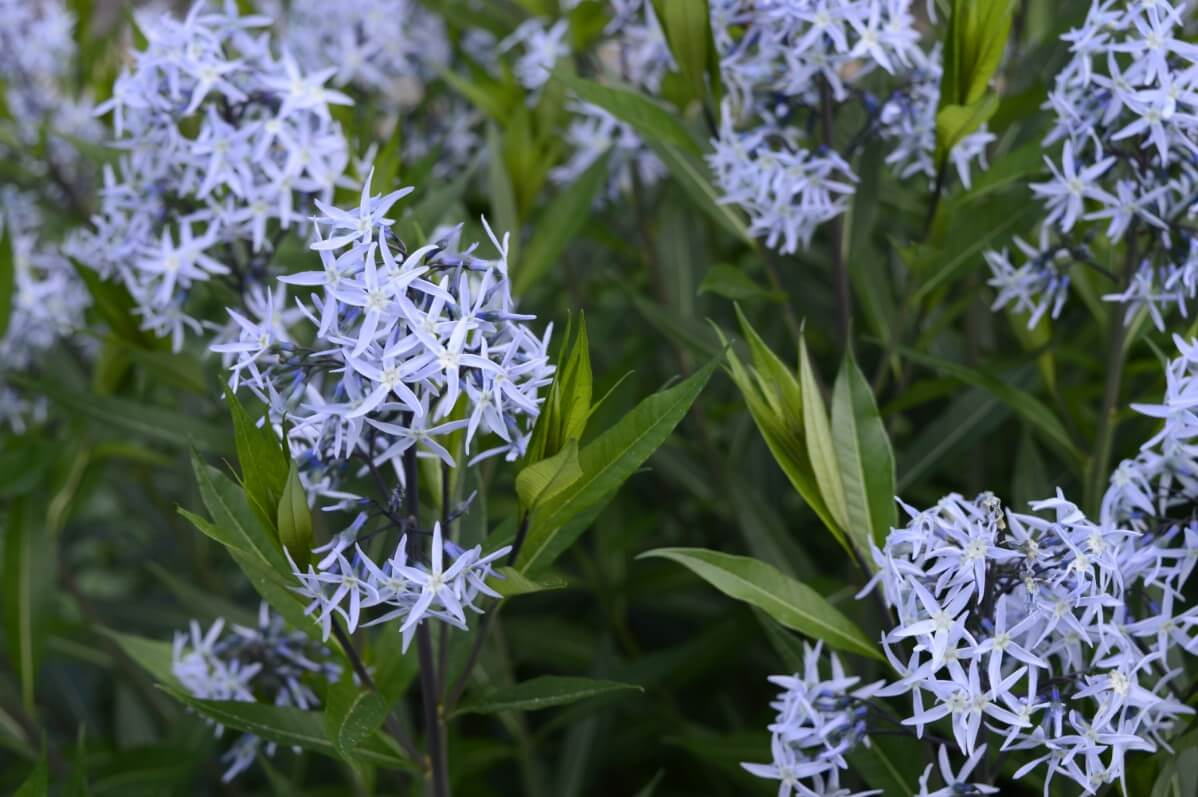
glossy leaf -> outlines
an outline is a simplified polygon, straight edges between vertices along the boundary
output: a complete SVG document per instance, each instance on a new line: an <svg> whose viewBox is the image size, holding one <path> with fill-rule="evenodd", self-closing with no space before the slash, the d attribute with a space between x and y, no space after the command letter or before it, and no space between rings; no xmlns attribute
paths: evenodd
<svg viewBox="0 0 1198 797"><path fill-rule="evenodd" d="M691 155L700 155L700 150L694 139L682 124L673 115L654 100L632 88L608 86L560 71L554 74L553 79L561 82L583 101L596 105L632 127L646 143L668 145Z"/></svg>
<svg viewBox="0 0 1198 797"><path fill-rule="evenodd" d="M666 439L682 419L703 389L718 363L713 360L681 383L646 398L619 421L581 449L578 459L582 475L562 493L532 514L527 538L517 563L517 569L526 572L552 563L547 554L554 537L568 521L601 502L633 474Z"/></svg>
<svg viewBox="0 0 1198 797"><path fill-rule="evenodd" d="M856 625L809 587L785 575L766 563L750 558L697 548L662 548L643 553L638 558L655 557L667 559L681 564L727 595L761 609L782 625L826 643L832 648L882 660L881 653Z"/></svg>
<svg viewBox="0 0 1198 797"><path fill-rule="evenodd" d="M829 418L811 362L805 340L800 337L800 386L803 399L803 426L811 463L820 492L832 516L842 529L848 529L850 522L837 448L834 442Z"/></svg>
<svg viewBox="0 0 1198 797"><path fill-rule="evenodd" d="M847 515L846 532L854 542L858 555L867 566L873 561L869 553L871 543L880 545L897 521L894 456L886 429L879 413L871 390L850 352L846 356L834 386L832 408L832 426Z"/></svg>
<svg viewBox="0 0 1198 797"><path fill-rule="evenodd" d="M564 580L551 578L532 579L512 567L503 566L496 569L496 578L488 581L489 586L505 598L565 588L567 584Z"/></svg>
<svg viewBox="0 0 1198 797"><path fill-rule="evenodd" d="M349 760L359 744L380 728L388 712L388 707L383 697L376 691L360 688L348 675L328 685L325 703L325 728L329 739L338 753Z"/></svg>
<svg viewBox="0 0 1198 797"><path fill-rule="evenodd" d="M561 451L549 458L523 468L516 478L516 490L522 506L527 511L533 511L550 501L579 480L583 475L579 460L579 450L577 440L570 439Z"/></svg>
<svg viewBox="0 0 1198 797"><path fill-rule="evenodd" d="M211 517L211 523L201 530L218 539L236 550L252 554L280 573L290 573L290 569L283 555L279 542L259 521L249 505L243 490L217 469L209 467L202 461L197 453L193 451L192 456L193 471L199 486L201 497Z"/></svg>
<svg viewBox="0 0 1198 797"><path fill-rule="evenodd" d="M233 421L236 452L246 495L259 518L268 527L275 528L277 521L275 510L281 499L289 476L289 467L287 454L270 425L265 423L260 426L249 416L233 390L226 390L225 397Z"/></svg>
<svg viewBox="0 0 1198 797"><path fill-rule="evenodd" d="M593 380L585 315L580 314L574 337L570 338L570 326L566 331L567 346L561 352L556 373L548 391L530 441L525 458L528 462L535 463L556 455L571 440L580 440L592 411Z"/></svg>
<svg viewBox="0 0 1198 797"><path fill-rule="evenodd" d="M297 566L303 569L307 566L312 548L313 534L312 519L305 491L299 479L297 465L293 460L290 466L288 479L278 503L277 511L279 539Z"/></svg>

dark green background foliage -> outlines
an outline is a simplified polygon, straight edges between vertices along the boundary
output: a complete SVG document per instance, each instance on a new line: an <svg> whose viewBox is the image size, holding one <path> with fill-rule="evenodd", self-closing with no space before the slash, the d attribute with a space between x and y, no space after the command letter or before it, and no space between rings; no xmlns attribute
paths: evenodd
<svg viewBox="0 0 1198 797"><path fill-rule="evenodd" d="M795 668L811 615L780 622L779 611L732 600L694 575L704 565L678 549L700 548L764 561L860 626L867 640L841 639L846 661L868 680L886 674L869 643L880 633L872 602L854 599L862 574L797 485L820 476L819 463L785 469L786 451L812 452L810 396L823 396L832 451L856 441L865 517L843 524L849 534L883 534L896 517L885 488L920 507L949 492L993 490L1013 507L1062 489L1096 500L1087 476L1103 392L1109 285L1093 274L1079 274L1076 301L1060 319L1028 331L1024 319L990 311L981 252L1031 230L1038 217L1026 185L1040 175L1046 87L1066 56L1058 36L1085 13L1083 0L1026 0L1016 5L1006 56L992 80L956 87L958 109L984 102L998 142L970 191L950 182L930 217L931 191L918 181L895 182L872 147L856 163L861 180L843 238L855 310L847 341L837 318L829 227L800 255L778 256L748 239L739 210L717 203L701 157L718 86L700 14L666 13L680 67L658 100L591 82L586 44L595 37L598 2L584 2L573 16L576 57L530 110L512 78L456 73L437 87L465 95L487 116L489 165L449 182L432 180L426 164L389 163L390 174L438 199L407 218L415 232L443 218L490 218L497 228L517 231L512 274L524 308L557 325L556 350L585 311L595 401L612 390L585 428L582 449L645 398L728 354L673 433L610 499L576 522L580 535L552 565L528 573L561 588L517 597L505 605L449 740L455 790L465 795L725 795L770 793L771 786L745 774L738 763L768 759L769 675ZM52 401L51 420L31 433L0 437L0 515L3 519L3 666L0 670L0 792L47 777L59 794L408 794L413 782L362 753L345 761L325 738L326 754L280 752L230 785L220 784L221 741L170 692L159 653L118 634L165 642L189 621L250 617L259 597L220 544L197 531L178 508L207 517L190 453L224 473L243 472L218 364L194 346L177 355L139 331L119 290L94 280L92 319L110 330L94 363L81 359L64 343L22 385ZM571 91L634 125L671 169L671 179L590 210L604 167L562 189L545 180L549 165L564 156L560 136ZM1113 447L1116 462L1154 430L1126 404L1162 395L1164 358L1143 324L1132 329ZM514 466L491 461L478 471L483 500L462 523L472 536L512 534L518 513ZM919 743L888 737L853 759L854 770L871 785L914 784L925 760ZM80 78L104 97L128 36L82 25L86 57ZM503 710L486 702L510 687L559 697L584 688L587 698L536 711ZM376 634L366 656L401 688L413 672L394 641ZM546 2L493 2L481 22L503 31ZM788 410L773 422L748 370L755 361ZM1132 759L1128 792L1150 794L1160 761ZM373 109L358 105L343 120L360 140L369 138ZM460 2L428 0L454 26L470 13ZM744 344L752 328L785 366ZM460 663L472 637L454 632L452 657ZM1004 794L1040 794L1037 783L1004 786ZM5 180L20 184L33 178L2 165ZM843 460L825 462L851 490ZM314 512L316 540L328 535L326 519ZM785 405L787 389L804 395L807 405ZM635 686L604 689L574 677ZM799 370L799 326L809 356ZM64 229L83 220L60 208Z"/></svg>

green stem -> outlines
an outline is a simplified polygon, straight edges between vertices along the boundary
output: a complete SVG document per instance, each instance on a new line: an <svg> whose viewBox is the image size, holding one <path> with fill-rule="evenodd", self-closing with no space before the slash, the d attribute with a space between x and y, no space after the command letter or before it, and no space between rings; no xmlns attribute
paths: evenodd
<svg viewBox="0 0 1198 797"><path fill-rule="evenodd" d="M1090 512L1097 513L1100 507L1102 496L1110 474L1110 463L1116 427L1128 329L1123 308L1115 304L1111 309L1108 327L1108 336L1106 376L1102 406L1099 417L1085 487L1085 503ZM1138 231L1134 223L1128 233L1128 242L1120 289L1125 288L1135 270L1138 253L1136 235Z"/></svg>

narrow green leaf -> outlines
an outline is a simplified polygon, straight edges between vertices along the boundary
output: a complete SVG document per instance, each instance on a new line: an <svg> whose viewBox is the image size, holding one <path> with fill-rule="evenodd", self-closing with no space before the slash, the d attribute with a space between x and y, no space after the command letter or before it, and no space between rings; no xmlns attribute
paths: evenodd
<svg viewBox="0 0 1198 797"><path fill-rule="evenodd" d="M3 581L2 590L5 646L20 684L21 702L27 712L34 710L35 678L47 636L46 625L53 612L55 577L55 542L43 524L35 522L33 499L22 496L9 503L3 540Z"/></svg>
<svg viewBox="0 0 1198 797"><path fill-rule="evenodd" d="M653 7L679 71L689 88L690 99L702 102L706 93L706 80L711 73L710 66L715 58L710 21L710 12L708 0L653 0Z"/></svg>
<svg viewBox="0 0 1198 797"><path fill-rule="evenodd" d="M222 428L197 419L190 415L144 404L127 399L72 390L47 381L31 381L23 378L15 381L43 395L64 409L108 427L185 448L194 444L203 450L215 453L225 453L231 450L227 432Z"/></svg>
<svg viewBox="0 0 1198 797"><path fill-rule="evenodd" d="M651 145L655 143L666 144L694 156L700 155L700 150L693 137L676 117L650 97L630 87L616 87L605 85L562 71L554 72L553 79L561 82L582 100L600 107L632 127L642 139Z"/></svg>
<svg viewBox="0 0 1198 797"><path fill-rule="evenodd" d="M257 735L265 740L288 746L295 746L332 757L338 757L338 751L326 735L322 713L260 703L206 700L198 699L179 689L167 689L171 695L204 716L232 729ZM412 769L412 764L402 754L394 742L376 732L358 745L353 755L357 760L393 769Z"/></svg>
<svg viewBox="0 0 1198 797"><path fill-rule="evenodd" d="M455 711L455 715L474 713L484 714L505 711L533 711L567 704L616 692L631 690L643 691L641 687L634 684L578 677L556 676L542 676L508 687L493 689L466 701Z"/></svg>
<svg viewBox="0 0 1198 797"><path fill-rule="evenodd" d="M11 498L26 494L37 487L54 461L56 451L54 444L25 438L5 438L4 448L0 452L0 500Z"/></svg>
<svg viewBox="0 0 1198 797"><path fill-rule="evenodd" d="M298 567L305 568L310 558L313 536L312 520L305 491L299 479L297 465L293 460L290 465L288 479L278 503L278 528L280 540Z"/></svg>
<svg viewBox="0 0 1198 797"><path fill-rule="evenodd" d="M802 433L802 401L797 379L794 380L792 404L790 410L779 410L779 397L775 395L772 401L764 393L763 381L759 374L752 374L732 349L728 349L729 372L734 382L740 390L752 416L775 461L786 475L795 489L842 546L851 554L852 550L844 532L829 510L818 487ZM778 386L777 380L764 384Z"/></svg>
<svg viewBox="0 0 1198 797"><path fill-rule="evenodd" d="M696 548L661 548L643 553L637 558L658 557L674 561L684 566L727 595L761 609L783 626L823 641L836 649L882 660L882 654L858 627L811 588L756 559Z"/></svg>
<svg viewBox="0 0 1198 797"><path fill-rule="evenodd" d="M377 691L359 688L348 675L329 685L326 696L325 727L328 738L342 758L350 759L358 744L377 731L382 724L388 712L388 705Z"/></svg>
<svg viewBox="0 0 1198 797"><path fill-rule="evenodd" d="M734 204L722 201L722 194L713 184L708 167L700 157L671 142L648 140L648 144L667 167L679 186L695 205L729 233L750 247L756 246L756 242L747 225L743 215Z"/></svg>
<svg viewBox="0 0 1198 797"><path fill-rule="evenodd" d="M181 688L172 670L173 653L171 643L118 632L102 627L101 632L112 639L123 652L153 677L157 683L174 688Z"/></svg>
<svg viewBox="0 0 1198 797"><path fill-rule="evenodd" d="M557 196L550 200L545 210L536 222L533 235L513 271L513 291L521 296L548 274L557 260L586 224L596 197L606 182L608 176L609 154L606 153L597 159L578 177Z"/></svg>
<svg viewBox="0 0 1198 797"><path fill-rule="evenodd" d="M721 202L721 196L712 183L707 166L702 162L700 149L689 132L675 116L647 96L631 88L606 86L559 71L553 77L564 83L581 99L601 107L626 124L630 125L663 162L682 189L698 207L729 232L751 247L755 243L741 214L734 206Z"/></svg>
<svg viewBox="0 0 1198 797"><path fill-rule="evenodd" d="M535 463L557 454L569 440L580 440L592 412L593 380L585 315L580 313L577 330L571 342L569 325L566 331L567 349L563 349L558 366L528 448L526 459Z"/></svg>
<svg viewBox="0 0 1198 797"><path fill-rule="evenodd" d="M977 130L994 115L998 108L999 104L997 95L991 91L970 105L946 105L939 110L936 117L936 132L938 160L942 160L966 137Z"/></svg>
<svg viewBox="0 0 1198 797"><path fill-rule="evenodd" d="M908 359L966 383L985 390L996 397L1034 427L1061 453L1074 465L1081 461L1081 457L1064 426L1051 409L1029 393L1014 386L1008 381L978 369L974 369L942 358L905 348L900 348L901 354Z"/></svg>
<svg viewBox="0 0 1198 797"><path fill-rule="evenodd" d="M192 463L202 499L211 516L211 525L223 539L234 541L230 543L234 549L254 554L264 563L280 574L290 574L291 570L282 553L281 546L276 536L264 527L250 507L243 490L217 469L207 466L195 451L192 451Z"/></svg>
<svg viewBox="0 0 1198 797"><path fill-rule="evenodd" d="M500 577L488 582L492 588L505 598L534 593L565 588L568 584L562 579L543 579L534 580L512 567L498 567L496 573Z"/></svg>
<svg viewBox="0 0 1198 797"><path fill-rule="evenodd" d="M523 468L516 478L516 490L522 506L526 511L533 511L554 498L581 478L583 474L579 461L579 450L577 440L570 439L561 451L549 458Z"/></svg>
<svg viewBox="0 0 1198 797"><path fill-rule="evenodd" d="M527 538L517 563L517 569L526 573L534 568L546 566L552 562L546 555L554 537L568 521L601 502L633 474L665 440L682 419L703 389L718 363L714 359L680 384L646 398L618 422L580 450L579 459L582 475L568 488L533 514Z"/></svg>
<svg viewBox="0 0 1198 797"><path fill-rule="evenodd" d="M86 287L92 299L92 303L101 318L114 335L134 346L144 349L152 349L158 346L158 342L153 335L141 329L137 317L133 312L136 304L125 288L118 282L102 279L93 269L72 260L74 271Z"/></svg>
<svg viewBox="0 0 1198 797"><path fill-rule="evenodd" d="M264 525L270 528L276 528L277 518L276 511L288 480L289 470L288 455L268 423L258 426L245 410L234 391L228 389L224 395L233 420L235 445L245 491L252 507Z"/></svg>
<svg viewBox="0 0 1198 797"><path fill-rule="evenodd" d="M869 385L849 351L846 355L834 387L832 413L833 434L847 511L846 532L854 541L858 554L867 566L872 562L869 552L871 543L880 545L897 521L895 497L895 470L893 450Z"/></svg>
<svg viewBox="0 0 1198 797"><path fill-rule="evenodd" d="M727 264L715 264L708 270L699 286L699 294L712 293L734 301L742 301L762 299L773 302L784 301L785 296L779 292L768 290L760 286L741 269Z"/></svg>
<svg viewBox="0 0 1198 797"><path fill-rule="evenodd" d="M306 634L314 640L321 640L321 631L319 623L314 615L305 614L305 603L292 589L296 584L292 575L279 573L264 562L255 553L236 550L231 548L228 553L246 576L254 590L284 619L289 626Z"/></svg>
<svg viewBox="0 0 1198 797"><path fill-rule="evenodd" d="M842 479L828 415L812 365L804 338L800 337L800 383L803 400L803 425L809 456L818 486L830 513L842 529L848 529L850 522Z"/></svg>
<svg viewBox="0 0 1198 797"><path fill-rule="evenodd" d="M504 232L513 232L513 238L510 242L509 260L519 262L516 245L519 231L519 215L515 191L511 177L504 159L502 134L498 126L492 123L487 128L488 166L488 191L494 216L492 220L497 233L502 238Z"/></svg>

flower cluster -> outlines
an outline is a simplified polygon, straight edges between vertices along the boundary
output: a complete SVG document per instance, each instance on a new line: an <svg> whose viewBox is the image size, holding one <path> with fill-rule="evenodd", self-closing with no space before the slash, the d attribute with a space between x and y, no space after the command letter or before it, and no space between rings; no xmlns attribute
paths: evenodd
<svg viewBox="0 0 1198 797"><path fill-rule="evenodd" d="M420 457L435 457L453 465L452 455L437 439L463 428L466 454L480 436L493 437L496 445L473 456L473 461L500 454L513 459L522 454L539 411L538 391L552 380L547 354L549 331L540 339L523 323L532 317L516 313L507 276L507 237L501 242L486 228L499 257L494 261L476 256L476 247L459 248L460 228L435 232L431 243L410 251L392 230L391 207L412 189L406 188L381 196L370 195L370 174L357 207L347 211L317 201L316 240L310 247L320 255L321 269L280 277L282 283L316 290L298 306L299 320L310 323L312 330L290 329L281 291L267 295L252 318L230 310L237 327L236 340L214 344L233 372L230 383L233 389L245 384L267 405L272 423L289 423L288 440L309 490L350 506L357 498L340 490L348 461L359 458L369 468L392 467L400 480L404 478L399 456L412 446ZM311 346L296 342L314 336Z"/></svg>
<svg viewBox="0 0 1198 797"><path fill-rule="evenodd" d="M522 23L508 36L496 44L496 54L511 52L515 55L513 70L518 81L529 92L528 103L534 102L540 90L548 80L556 63L569 56L570 50L567 40L569 29L567 20L561 19L551 24L539 17L532 17Z"/></svg>
<svg viewBox="0 0 1198 797"><path fill-rule="evenodd" d="M358 627L398 621L405 652L421 622L434 618L466 631L468 627L465 610L482 613L476 602L480 595L500 597L485 581L496 576L491 564L509 553L509 545L483 555L481 545L467 550L443 538L440 523L436 523L431 533L428 564L409 561L409 536L402 535L391 556L380 566L359 544L390 527L396 521L386 513L382 530L365 529L370 516L362 511L351 525L312 553L324 556L305 570L291 563L300 585L295 591L309 601L305 611L318 621L326 640L339 615L351 633ZM410 525L400 520L402 529ZM370 614L373 618L362 622Z"/></svg>
<svg viewBox="0 0 1198 797"><path fill-rule="evenodd" d="M7 328L0 338L0 427L7 426L17 433L22 433L29 423L41 420L45 413L44 398L27 396L4 379L5 374L23 370L36 363L41 355L80 325L83 313L90 303L89 294L66 259L57 249L38 238L43 222L41 213L31 196L9 186L0 190L0 228L11 245L14 268L11 314Z"/></svg>
<svg viewBox="0 0 1198 797"><path fill-rule="evenodd" d="M844 755L859 744L869 744L866 719L871 709L870 700L882 686L883 682L857 688L860 678L847 676L837 656L831 655L831 678L821 678L822 648L821 642L814 647L804 646L804 673L788 676L773 676L768 680L785 691L770 705L776 712L775 722L769 726L773 761L769 764L743 764L745 770L758 777L779 780L780 794L789 797L793 790L802 795L842 794L839 783L840 770L848 768Z"/></svg>
<svg viewBox="0 0 1198 797"><path fill-rule="evenodd" d="M205 632L194 619L188 631L176 633L173 641L171 671L183 688L198 699L247 702L268 702L277 706L290 706L305 710L318 706L319 700L309 683L336 682L342 670L328 649L312 641L303 633L288 629L280 617L272 613L265 602L259 608L258 626L254 628L234 624L227 629L225 619L218 619ZM222 757L227 766L222 778L226 783L251 765L260 752L273 756L277 745L245 732ZM216 724L216 736L222 735L224 727Z"/></svg>
<svg viewBox="0 0 1198 797"><path fill-rule="evenodd" d="M273 249L284 232L300 224L315 198L329 199L348 162L347 143L328 106L350 100L323 85L336 72L335 68L304 74L289 55L273 56L268 36L253 33L270 19L239 15L231 2L223 12L209 11L201 1L181 20L165 14L143 13L137 21L147 43L115 82L112 98L98 106L97 113L111 113L122 154L118 168L106 170L95 228L70 242L73 256L107 276L119 277L136 300L144 327L160 335L170 335L177 350L187 330L199 331L202 325L188 314L187 301L194 287L220 276L238 293L263 282Z"/></svg>
<svg viewBox="0 0 1198 797"><path fill-rule="evenodd" d="M722 110L722 120L709 160L726 202L739 204L748 213L751 232L782 252L791 253L808 244L818 226L846 212L857 182L850 161L871 134L879 134L894 147L887 160L902 177L918 174L934 177L935 123L941 69L939 51L921 51L910 0L802 0L780 3L769 0L720 0L712 3L712 24L728 96ZM867 123L840 152L827 139L836 110L850 102L861 104ZM971 162L980 159L993 136L983 127L958 144L950 155L964 183L968 184ZM885 101L869 90L873 76L884 74Z"/></svg>
<svg viewBox="0 0 1198 797"><path fill-rule="evenodd" d="M507 237L501 242L486 228L499 257L489 261L459 247L460 227L434 234L432 243L410 251L395 233L388 212L411 188L373 197L366 187L355 209L342 210L318 201L317 238L312 247L320 256L322 269L281 277L279 281L314 291L298 308L300 319L312 325L313 345L302 345L282 310L283 296L268 294L254 320L230 310L239 329L237 340L213 344L232 370L231 387L248 386L267 406L271 423L289 425L287 439L308 492L331 501L330 510L371 503L350 492L349 478L371 475L377 488L390 470L405 489L415 489L403 460L412 456L436 458L450 467L456 464L447 437L457 431L467 456L478 437L493 437L494 446L473 456L472 462L493 455L521 456L539 411L538 391L550 382L553 370L547 359L548 334L538 339L514 310L507 274ZM484 582L503 549L484 556L479 548L465 552L441 537L440 526L433 528L427 565L410 561L408 538L421 534L413 518L397 516L391 496L379 496L374 506L385 522L383 529L365 529L372 515L360 511L352 525L316 552L326 554L313 568L294 570L327 635L339 613L353 630L365 608L387 609L374 623L404 617L405 645L421 620L431 616L465 628L465 613L480 593L494 595ZM404 535L390 558L380 567L356 544L388 529Z"/></svg>
<svg viewBox="0 0 1198 797"><path fill-rule="evenodd" d="M1181 355L1169 365L1167 394L1161 405L1135 405L1140 412L1165 420L1163 429L1114 471L1097 521L1088 518L1062 495L1032 504L1033 514L1015 514L990 493L969 501L954 493L923 512L906 507L910 521L890 533L883 548L872 550L877 572L868 590L877 586L896 619L883 639L884 650L898 677L893 683L868 688L868 697L911 696L912 712L899 721L922 737L930 726L946 724L970 772L982 758L984 748L1018 754L1023 761L1014 778L1039 769L1047 784L1057 777L1069 779L1088 795L1122 779L1127 753L1164 747L1179 718L1194 712L1176 693L1182 656L1198 653L1198 607L1182 606L1182 590L1198 560L1198 420L1192 410L1198 399L1198 343L1176 340ZM826 773L844 751L832 743L813 749L811 738L865 741L872 721L861 694L846 691L856 682L839 680L835 670L832 686L818 686L837 696L820 704L858 712L834 722L789 713L785 731L804 744L775 749L775 769L755 773L779 779L787 761L797 778ZM808 735L823 722L838 730L834 738ZM804 688L815 686L810 663ZM942 752L942 770L948 767L948 752Z"/></svg>
<svg viewBox="0 0 1198 797"><path fill-rule="evenodd" d="M450 45L443 21L414 0L357 0L353 2L331 4L320 0L297 0L288 4L282 36L284 46L306 70L334 70L331 80L338 87L352 86L365 92L381 94L393 104L405 108L416 105L423 96L425 84L447 66L450 60Z"/></svg>
<svg viewBox="0 0 1198 797"><path fill-rule="evenodd" d="M1076 265L1095 266L1089 243L1100 234L1113 246L1125 242L1127 262L1122 274L1108 275L1119 280L1119 289L1104 298L1125 305L1128 315L1146 306L1158 328L1164 329L1163 313L1172 306L1184 311L1198 290L1198 240L1183 223L1192 213L1197 183L1193 163L1198 147L1198 47L1190 42L1182 19L1193 9L1189 0L1161 0L1152 3L1095 1L1082 25L1063 35L1073 56L1056 78L1046 106L1055 114L1055 124L1044 140L1045 147L1061 143L1060 156L1045 158L1051 179L1031 186L1046 210L1036 244L1017 242L1023 259L1004 250L985 255L993 273L991 284L998 290L995 309L1010 306L1031 314L1033 324L1049 310L1054 318L1062 309L1069 285L1069 270Z"/></svg>
<svg viewBox="0 0 1198 797"><path fill-rule="evenodd" d="M13 137L21 146L5 144L0 150L6 157L16 158L37 177L43 178L57 191L75 191L85 175L79 155L70 140L98 141L102 134L101 126L92 117L90 96L77 96L71 87L76 50L73 32L75 20L61 1L29 2L25 0L0 0L0 78L5 85L4 102L7 106L6 120L13 124ZM29 157L29 152L40 147L44 134L46 149L39 158Z"/></svg>

